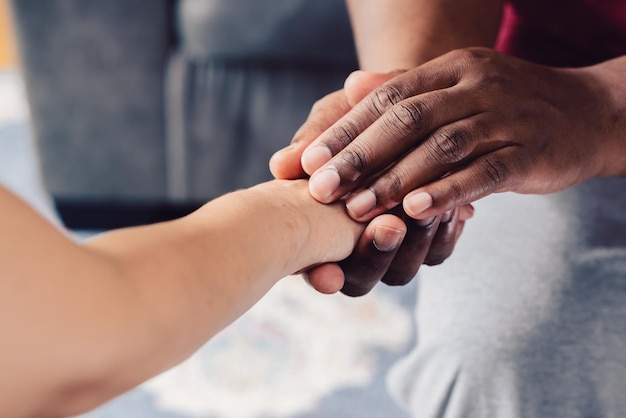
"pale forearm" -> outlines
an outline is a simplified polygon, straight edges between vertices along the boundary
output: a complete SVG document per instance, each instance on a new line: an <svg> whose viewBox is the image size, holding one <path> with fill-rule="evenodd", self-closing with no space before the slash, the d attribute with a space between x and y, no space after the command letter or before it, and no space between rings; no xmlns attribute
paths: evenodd
<svg viewBox="0 0 626 418"><path fill-rule="evenodd" d="M46 235L41 245L31 246L27 236L19 238L18 246L34 248L33 259L48 253L44 271L17 261L6 274L25 275L32 289L41 288L46 294L30 305L31 291L26 291L15 304L4 303L14 316L23 319L22 325L7 328L9 343L2 350L5 377L20 373L32 377L15 386L16 379L0 377L0 388L11 386L1 397L0 411L15 416L26 416L42 411L53 416L73 414L94 406L136 385L182 360L255 303L282 277L313 263L347 258L363 226L348 220L342 205L330 206L317 203L309 196L305 181L291 182L272 182L217 199L189 216L172 222L111 232L94 239L81 248L48 229L43 235L36 227L31 236ZM20 397L41 400L41 407L34 404L10 405L10 398ZM0 283L5 295L14 292L14 284ZM46 379L35 380L42 365L46 365ZM40 222L36 217L26 216L25 223ZM47 344L30 344L43 339ZM19 352L25 341L28 349Z"/></svg>
<svg viewBox="0 0 626 418"><path fill-rule="evenodd" d="M348 221L341 205L323 206L308 196L305 181L274 181L224 196L211 202L187 217L163 224L117 231L103 236L89 243L89 248L122 262L130 277L143 283L148 277L151 284L145 286L146 290L178 287L186 293L182 299L201 298L196 305L211 309L207 311L215 322L209 331L220 328L232 319L227 313L232 311L236 317L241 309L245 309L281 278L314 263L341 259L348 256L363 226ZM155 286L154 281L161 278L167 282L164 286ZM196 319L199 312L182 312ZM203 333L208 330L209 317L203 325Z"/></svg>
<svg viewBox="0 0 626 418"><path fill-rule="evenodd" d="M451 50L471 46L493 46L497 35L503 4L503 0L405 0L384 1L376 0L347 0L360 62L361 69L371 71L389 71L399 69L410 69Z"/></svg>
<svg viewBox="0 0 626 418"><path fill-rule="evenodd" d="M147 319L145 325L152 330L131 344L127 340L119 348L120 356L103 377L105 382L112 390L123 391L182 360L253 305L281 278L316 262L339 260L348 256L362 228L359 224L349 222L341 205L330 207L319 204L309 196L303 181L295 182L272 182L228 195L211 202L190 216L169 223L117 232L90 243L90 249L112 255L122 261L129 277L134 283L140 308L137 313ZM330 243L325 236L334 236ZM152 349L156 344L160 350Z"/></svg>

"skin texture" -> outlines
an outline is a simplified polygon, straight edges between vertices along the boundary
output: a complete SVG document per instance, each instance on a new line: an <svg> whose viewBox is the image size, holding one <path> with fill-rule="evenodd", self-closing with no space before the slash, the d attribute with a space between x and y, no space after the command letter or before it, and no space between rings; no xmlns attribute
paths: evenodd
<svg viewBox="0 0 626 418"><path fill-rule="evenodd" d="M626 70L626 58L620 58L587 68L575 69L550 68L501 54L486 48L470 48L452 52L398 76L376 89L308 147L302 154L302 165L307 173L311 173L310 193L321 202L328 203L349 192L353 193L347 200L348 210L354 219L365 221L402 201L406 213L415 218L428 218L496 192L509 191L538 194L556 192L594 177L624 175L626 171L626 85L620 77ZM328 154L328 162L319 156Z"/></svg>
<svg viewBox="0 0 626 418"><path fill-rule="evenodd" d="M358 71L347 78L344 89L324 97L314 105L307 120L295 135L290 146L276 153L270 162L270 169L276 178L289 179L306 177L329 160L333 154L323 151L302 159L302 152L320 135L341 134L337 121L345 115L356 118L362 118L353 107L375 88L406 69L412 68L453 49L478 45L489 46L495 43L503 2L499 0L457 0L453 1L401 0L391 3L372 0L347 0L360 62L361 69L380 73ZM422 264L439 264L446 259L440 255L450 255L465 223L473 215L473 207L462 204L458 209L450 209L445 217L450 219L440 233L433 235L431 229L439 227L437 221L431 216L416 224L408 215L400 214L408 226L408 233L396 255L381 251L372 246L373 234L368 226L349 262L338 265L323 265L309 271L309 282L320 291L329 283L347 282L349 286L342 292L352 295L362 294L379 281L391 284L406 284L413 278ZM358 290L353 290L351 283L357 283ZM431 225L430 229L423 229L423 223ZM385 202L388 208L394 206L393 202ZM418 249L411 252L407 248Z"/></svg>
<svg viewBox="0 0 626 418"><path fill-rule="evenodd" d="M576 69L549 68L500 54L488 48L494 44L504 2L493 0L458 0L452 5L445 1L410 0L394 2L394 8L383 2L348 0L362 68L371 71L413 68L376 88L303 149L303 144L297 144L303 170L311 176L310 192L320 202L330 202L349 193L346 207L354 219L367 220L402 202L405 213L416 219L429 219L494 192L547 193L558 191L593 177L624 175L626 165L624 57L586 68ZM382 74L366 73L373 78Z"/></svg>
<svg viewBox="0 0 626 418"><path fill-rule="evenodd" d="M325 205L315 201L308 192L306 180L269 182L216 199L190 215L175 221L114 231L101 235L82 245L75 242L49 224L17 197L0 186L0 232L0 327L3 336L0 353L0 417L54 417L75 415L92 408L180 362L253 305L282 277L312 265L344 259L351 253L365 227L350 219L341 204ZM399 219L387 214L386 226L401 230L405 227Z"/></svg>
<svg viewBox="0 0 626 418"><path fill-rule="evenodd" d="M351 19L361 70L383 72L413 68L454 49L475 46L491 46L495 41L500 21L502 7L504 2L500 0L396 0L389 2L374 0L346 0Z"/></svg>
<svg viewBox="0 0 626 418"><path fill-rule="evenodd" d="M417 222L404 214L400 208L393 210L394 214L405 221L407 226L401 231L397 230L395 235L402 235L403 239L391 245L384 245L375 231L389 231L393 228L386 224L386 217L375 218L361 236L353 254L347 259L338 264L323 264L307 271L306 275L309 282L314 288L323 293L337 290L338 286L344 294L351 296L360 296L366 294L380 281L390 285L403 285L408 283L415 275L422 264L434 265L442 263L451 253L465 223L473 214L473 208L468 205L461 208L450 210L442 224L440 216ZM369 74L357 72L348 77L344 90L332 93L319 101L314 105L307 120L295 134L290 146L274 155L270 163L270 169L277 178L298 178L306 175L300 162L300 158L305 147L332 125L342 115L346 113L368 93L386 81L402 72L398 71L387 74ZM388 234L377 234L383 237Z"/></svg>

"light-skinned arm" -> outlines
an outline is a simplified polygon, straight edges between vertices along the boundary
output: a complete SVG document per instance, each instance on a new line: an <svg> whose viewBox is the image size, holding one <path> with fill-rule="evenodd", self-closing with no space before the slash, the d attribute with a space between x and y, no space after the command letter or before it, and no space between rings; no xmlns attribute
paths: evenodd
<svg viewBox="0 0 626 418"><path fill-rule="evenodd" d="M395 0L391 2L375 0L346 0L350 16L361 69L366 71L387 72L402 69L411 69L451 50L473 46L493 46L499 28L504 0Z"/></svg>
<svg viewBox="0 0 626 418"><path fill-rule="evenodd" d="M174 221L113 231L96 237L83 244L76 243L43 219L25 203L5 189L0 188L0 325L2 336L0 351L0 417L59 417L83 412L133 387L184 359L254 304L281 278L313 264L341 260L349 255L364 227L348 218L342 205L323 205L310 198L305 180L269 182L216 199L190 215ZM397 218L398 230L404 227Z"/></svg>

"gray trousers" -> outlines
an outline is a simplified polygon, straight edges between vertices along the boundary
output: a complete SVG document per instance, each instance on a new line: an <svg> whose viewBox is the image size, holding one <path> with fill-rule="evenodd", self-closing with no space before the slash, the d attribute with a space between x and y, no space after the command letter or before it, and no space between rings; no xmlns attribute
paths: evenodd
<svg viewBox="0 0 626 418"><path fill-rule="evenodd" d="M542 196L507 194L493 195L477 203L475 218L468 222L455 253L443 265L423 270L420 276L416 314L418 343L411 353L392 369L388 382L394 397L418 418L559 417L575 418L622 417L626 415L626 193L626 178L607 178L594 180L557 194Z"/></svg>

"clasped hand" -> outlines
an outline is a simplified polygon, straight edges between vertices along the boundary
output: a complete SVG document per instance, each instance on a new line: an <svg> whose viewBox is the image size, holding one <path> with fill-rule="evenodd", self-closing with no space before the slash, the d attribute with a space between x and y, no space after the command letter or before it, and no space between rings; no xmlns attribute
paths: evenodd
<svg viewBox="0 0 626 418"><path fill-rule="evenodd" d="M346 276L345 294L365 294L379 280L392 284L403 284L409 281L422 263L438 264L450 255L466 221L473 213L469 203L495 192L549 193L558 191L596 176L620 174L624 167L623 124L614 123L620 114L609 91L612 80L619 80L620 66L608 64L580 69L560 69L538 65L484 48L472 48L451 52L412 70L390 74L354 73L346 81L345 89L319 101L289 147L276 154L271 161L272 172L279 178L296 178L310 174L309 191L320 202L329 203L345 197L348 212L355 220L368 221L391 210L407 222L409 232L399 250L388 254L385 260L371 248L366 258L367 239L363 238L354 254L341 265ZM312 278L324 275L312 270Z"/></svg>
<svg viewBox="0 0 626 418"><path fill-rule="evenodd" d="M579 69L558 69L535 64L482 48L455 51L398 76L375 90L306 148L302 156L302 167L311 176L310 193L318 200L327 204L351 192L347 202L348 211L355 220L368 220L402 202L406 213L415 218L424 219L476 200L494 192L512 191L522 193L544 194L559 191L593 177L615 174L619 166L611 168L611 158L624 140L618 132L612 129L619 112L611 108L608 89L594 67Z"/></svg>

